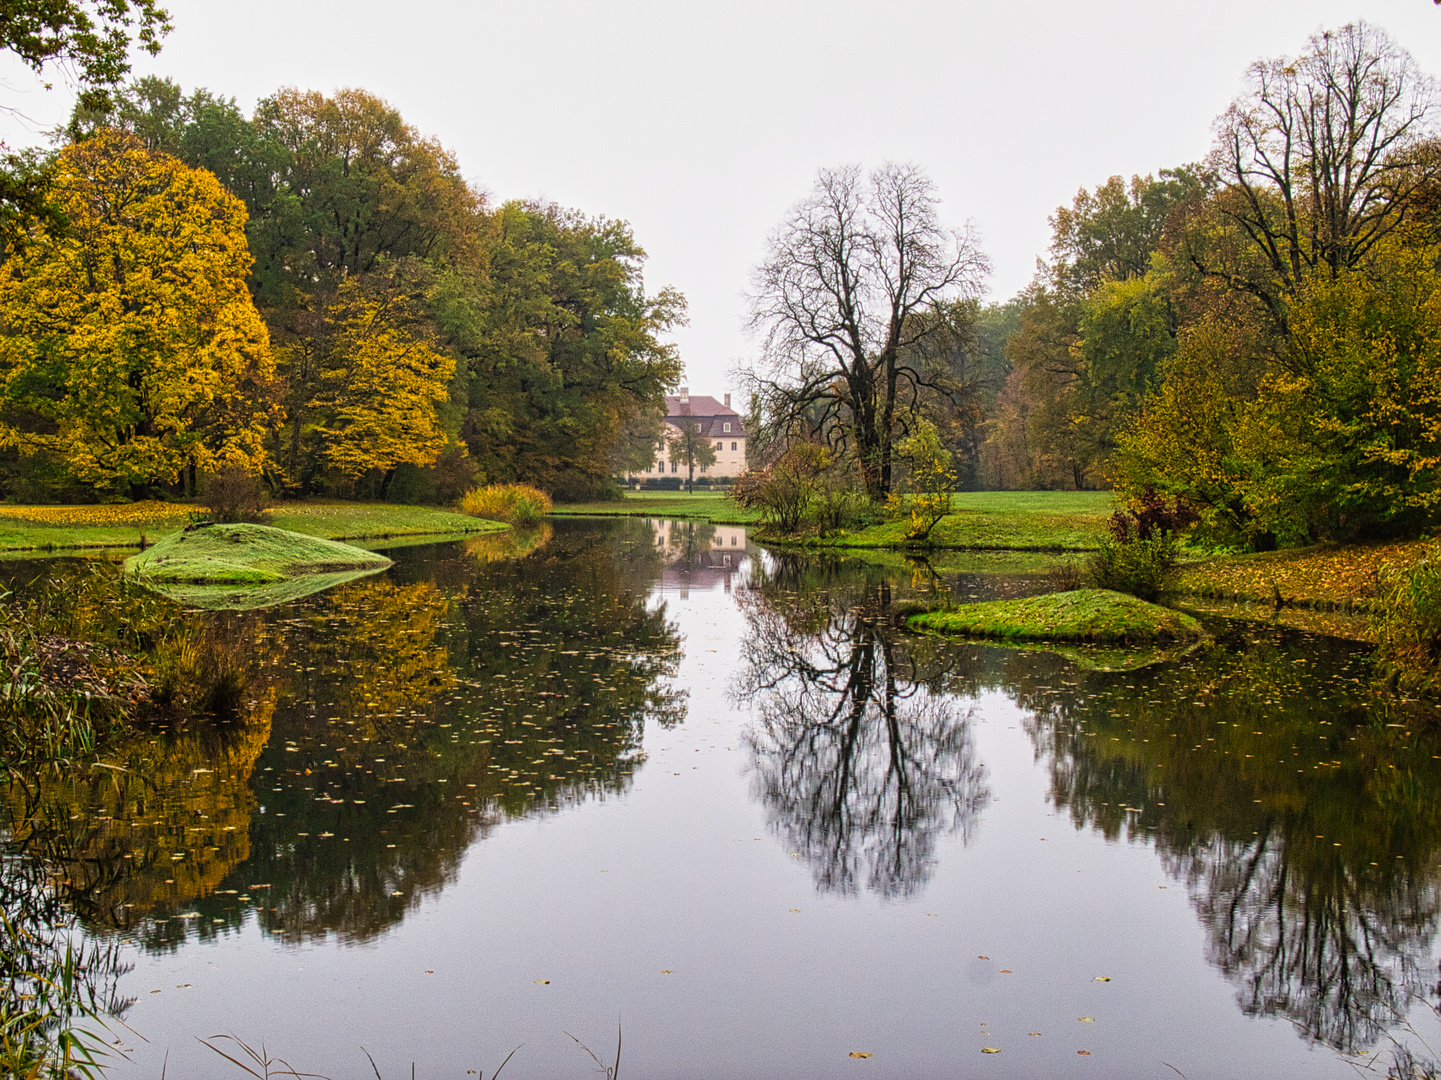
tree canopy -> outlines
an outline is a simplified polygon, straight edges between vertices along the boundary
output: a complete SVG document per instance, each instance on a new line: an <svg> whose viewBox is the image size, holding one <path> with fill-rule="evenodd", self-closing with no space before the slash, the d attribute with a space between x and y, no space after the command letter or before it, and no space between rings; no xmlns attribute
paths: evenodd
<svg viewBox="0 0 1441 1080"><path fill-rule="evenodd" d="M0 265L0 371L4 438L10 443L59 455L76 477L103 489L142 490L154 482L174 483L186 467L208 468L229 460L257 469L265 462L264 437L269 415L263 392L275 374L267 332L244 284L251 261L244 239L245 208L209 174L146 148L124 133L105 131L60 153L54 191L71 225L67 236L40 235Z"/></svg>
<svg viewBox="0 0 1441 1080"><path fill-rule="evenodd" d="M68 130L76 147L125 131L136 146L208 171L243 204L249 290L275 345L276 376L263 440L271 483L292 492L431 497L477 481L525 481L562 496L590 497L607 489L628 431L663 408L663 395L680 379L680 360L666 333L684 320L685 300L672 288L649 294L642 283L645 254L626 223L549 205L514 202L491 208L441 142L420 133L384 100L356 88L328 95L286 88L260 102L252 115L206 90L186 92L169 80L145 76L103 101L79 104Z"/></svg>

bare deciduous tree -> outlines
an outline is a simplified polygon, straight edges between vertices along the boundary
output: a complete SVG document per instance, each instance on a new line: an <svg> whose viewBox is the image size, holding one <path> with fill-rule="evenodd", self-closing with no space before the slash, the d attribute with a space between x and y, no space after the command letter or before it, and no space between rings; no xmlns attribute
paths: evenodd
<svg viewBox="0 0 1441 1080"><path fill-rule="evenodd" d="M888 164L865 176L856 165L821 170L812 194L796 205L770 239L767 257L755 272L750 325L763 336L763 359L745 375L761 398L768 426L783 434L822 432L833 446L845 446L855 453L869 497L879 500L891 491L892 441L905 434L926 390L938 388L945 377L929 363L920 343L966 317L990 267L970 229L947 230L939 223L934 185L916 166Z"/></svg>
<svg viewBox="0 0 1441 1080"><path fill-rule="evenodd" d="M1248 71L1248 91L1219 118L1213 163L1235 197L1222 200L1222 209L1260 252L1284 295L1291 295L1308 275L1319 270L1332 275L1360 264L1377 243L1409 219L1418 193L1434 178L1434 155L1428 146L1436 104L1435 85L1408 54L1378 28L1359 22L1313 36L1302 55L1255 62ZM1277 314L1275 293L1263 297Z"/></svg>

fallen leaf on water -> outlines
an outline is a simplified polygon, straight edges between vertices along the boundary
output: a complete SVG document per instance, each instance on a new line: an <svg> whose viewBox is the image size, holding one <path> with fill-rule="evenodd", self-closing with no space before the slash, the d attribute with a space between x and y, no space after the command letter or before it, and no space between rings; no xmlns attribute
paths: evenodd
<svg viewBox="0 0 1441 1080"><path fill-rule="evenodd" d="M1083 1016L1078 1018L1078 1022L1083 1022L1094 1023L1095 1021L1093 1017Z"/></svg>
<svg viewBox="0 0 1441 1080"><path fill-rule="evenodd" d="M998 969L998 973L1014 973L1009 969Z"/></svg>
<svg viewBox="0 0 1441 1080"><path fill-rule="evenodd" d="M989 1054L994 1054L1000 1052L1000 1048L990 1047L983 1047L981 1050L982 1053Z"/></svg>
<svg viewBox="0 0 1441 1080"><path fill-rule="evenodd" d="M1111 981L1111 977L1102 976L1098 976L1093 979L1093 981L1107 982Z"/></svg>
<svg viewBox="0 0 1441 1080"><path fill-rule="evenodd" d="M801 909L789 909L788 908L789 912L795 913L799 913Z"/></svg>
<svg viewBox="0 0 1441 1080"><path fill-rule="evenodd" d="M988 956L982 955L979 955L977 959L988 960L991 958Z"/></svg>
<svg viewBox="0 0 1441 1080"><path fill-rule="evenodd" d="M869 1052L852 1051L848 1054L850 1058L861 1059L873 1057L873 1054Z"/></svg>
<svg viewBox="0 0 1441 1080"><path fill-rule="evenodd" d="M192 988L192 984L177 984L177 988Z"/></svg>
<svg viewBox="0 0 1441 1080"><path fill-rule="evenodd" d="M1027 1035L1034 1037L1039 1037L1043 1033L1037 1032L1031 1032Z"/></svg>
<svg viewBox="0 0 1441 1080"><path fill-rule="evenodd" d="M1084 1056L1091 1056L1091 1052L1087 1050L1078 1050L1077 1053Z"/></svg>
<svg viewBox="0 0 1441 1080"><path fill-rule="evenodd" d="M426 974L432 974L435 972L432 970L428 969L423 972Z"/></svg>
<svg viewBox="0 0 1441 1080"><path fill-rule="evenodd" d="M659 973L664 974L669 974L674 973L669 969L664 969Z"/></svg>
<svg viewBox="0 0 1441 1080"><path fill-rule="evenodd" d="M150 991L151 994L158 994L162 992L163 991L159 989L155 989Z"/></svg>
<svg viewBox="0 0 1441 1080"><path fill-rule="evenodd" d="M548 985L551 981L548 979L537 979L533 981L536 984Z"/></svg>

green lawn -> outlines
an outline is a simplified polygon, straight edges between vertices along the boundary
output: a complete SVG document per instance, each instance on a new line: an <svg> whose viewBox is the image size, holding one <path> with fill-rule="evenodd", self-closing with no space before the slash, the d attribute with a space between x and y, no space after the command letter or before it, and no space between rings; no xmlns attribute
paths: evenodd
<svg viewBox="0 0 1441 1080"><path fill-rule="evenodd" d="M551 516L619 516L687 519L708 521L714 524L745 525L758 523L759 514L739 506L720 493L706 492L687 493L663 491L626 492L622 500L556 505Z"/></svg>
<svg viewBox="0 0 1441 1080"><path fill-rule="evenodd" d="M1110 492L981 492L956 494L953 501L955 512L943 519L931 533L931 547L986 550L1083 551L1096 549L1114 505ZM899 548L911 546L905 538L905 525L901 522L890 522L812 542L818 546Z"/></svg>
<svg viewBox="0 0 1441 1080"><path fill-rule="evenodd" d="M183 527L198 507L158 502L59 507L0 506L0 551L138 547ZM369 503L287 502L273 508L273 526L326 539L371 541L365 546L376 546L375 541L500 530L506 526L438 508Z"/></svg>
<svg viewBox="0 0 1441 1080"><path fill-rule="evenodd" d="M933 534L933 548L1038 551L1094 551L1114 505L1110 492L969 492L954 495L955 512L940 523ZM556 506L553 516L633 516L699 519L718 524L759 525L759 515L735 505L719 493L637 492L615 501ZM819 540L812 538L801 541L808 546L862 548L909 548L902 523L890 522Z"/></svg>

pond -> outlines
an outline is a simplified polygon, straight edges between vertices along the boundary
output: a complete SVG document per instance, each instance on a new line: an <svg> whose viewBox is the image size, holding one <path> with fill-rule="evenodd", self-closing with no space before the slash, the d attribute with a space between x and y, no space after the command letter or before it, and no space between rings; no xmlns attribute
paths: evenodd
<svg viewBox="0 0 1441 1080"><path fill-rule="evenodd" d="M1441 872L1441 739L1370 696L1360 646L1258 623L1212 619L1212 642L1134 670L1111 654L1007 650L910 635L896 628L897 606L943 584L963 599L1027 594L1047 587L1038 560L980 556L936 570L889 554L865 561L759 551L740 529L629 520L560 522L522 543L502 538L394 549L391 570L262 610L196 614L212 637L251 660L240 721L143 734L121 753L126 770L12 788L10 843L36 852L108 962L95 976L124 1008L112 1076L244 1076L201 1041L242 1057L239 1041L331 1077L403 1077L487 1077L514 1047L506 1078L596 1075L578 1040L609 1064L623 1031L623 1077L1038 1077L1346 1077L1388 1055L1391 1038L1433 1035Z"/></svg>

